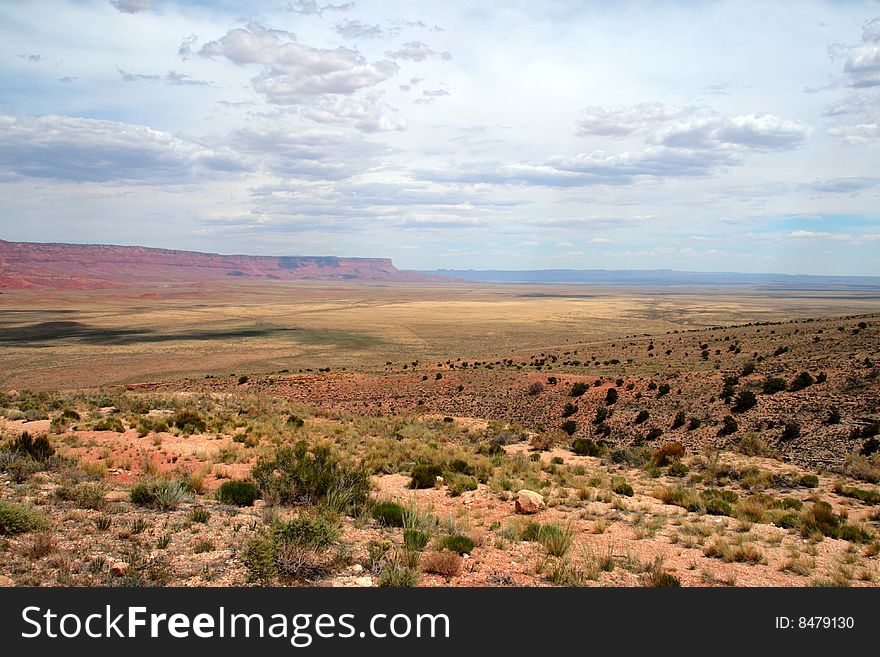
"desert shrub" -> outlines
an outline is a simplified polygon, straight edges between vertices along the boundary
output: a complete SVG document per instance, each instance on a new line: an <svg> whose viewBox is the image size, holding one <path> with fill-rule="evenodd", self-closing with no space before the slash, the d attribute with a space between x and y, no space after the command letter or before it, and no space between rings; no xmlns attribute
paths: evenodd
<svg viewBox="0 0 880 657"><path fill-rule="evenodd" d="M0 535L12 535L47 529L49 525L48 518L32 507L16 503L0 500Z"/></svg>
<svg viewBox="0 0 880 657"><path fill-rule="evenodd" d="M794 392L802 390L814 384L815 382L814 378L806 371L801 371L791 383L788 388L790 391Z"/></svg>
<svg viewBox="0 0 880 657"><path fill-rule="evenodd" d="M809 488L817 488L819 485L819 480L818 476L811 474L806 474L801 476L798 480L798 485L802 487Z"/></svg>
<svg viewBox="0 0 880 657"><path fill-rule="evenodd" d="M443 468L436 464L422 463L414 466L411 471L411 480L409 486L412 489L423 489L432 488L437 485L437 478L443 475Z"/></svg>
<svg viewBox="0 0 880 657"><path fill-rule="evenodd" d="M757 433L749 432L741 439L737 448L740 453L749 456L761 456L766 455L769 451L767 444Z"/></svg>
<svg viewBox="0 0 880 657"><path fill-rule="evenodd" d="M414 568L395 562L389 562L381 572L378 579L377 584L380 587L400 588L417 586L418 580L418 573Z"/></svg>
<svg viewBox="0 0 880 657"><path fill-rule="evenodd" d="M719 497L709 496L703 496L703 507L706 514L720 516L730 516L732 513L732 508L729 503Z"/></svg>
<svg viewBox="0 0 880 657"><path fill-rule="evenodd" d="M329 520L322 516L312 516L304 514L287 521L275 520L270 526L273 537L276 541L285 544L292 544L317 549L326 548L338 539L339 533L337 528Z"/></svg>
<svg viewBox="0 0 880 657"><path fill-rule="evenodd" d="M383 501L374 505L371 513L373 518L377 520L382 524L389 527L403 527L406 514L404 507L397 503L392 501Z"/></svg>
<svg viewBox="0 0 880 657"><path fill-rule="evenodd" d="M570 402L567 402L563 410L562 415L563 418L567 418L575 414L578 410L578 406Z"/></svg>
<svg viewBox="0 0 880 657"><path fill-rule="evenodd" d="M429 540L429 534L423 530L415 528L406 528L403 533L404 545L407 550L414 551L420 551L425 548Z"/></svg>
<svg viewBox="0 0 880 657"><path fill-rule="evenodd" d="M672 430L677 429L685 425L686 419L686 415L684 411L678 411L674 417L671 427Z"/></svg>
<svg viewBox="0 0 880 657"><path fill-rule="evenodd" d="M172 425L176 427L185 433L204 433L206 429L206 421L193 409L182 409L173 416Z"/></svg>
<svg viewBox="0 0 880 657"><path fill-rule="evenodd" d="M641 467L649 461L654 451L647 447L629 447L631 448L617 449L611 452L610 457L611 462L617 464L624 464L633 467Z"/></svg>
<svg viewBox="0 0 880 657"><path fill-rule="evenodd" d="M448 464L447 469L449 472L468 475L475 475L476 471L472 465L463 459L455 459Z"/></svg>
<svg viewBox="0 0 880 657"><path fill-rule="evenodd" d="M801 428L799 424L795 422L786 423L782 433L781 438L784 441L788 441L793 440L801 436Z"/></svg>
<svg viewBox="0 0 880 657"><path fill-rule="evenodd" d="M248 382L249 378L247 375L242 375L238 377L238 382L241 386L242 385Z"/></svg>
<svg viewBox="0 0 880 657"><path fill-rule="evenodd" d="M293 448L285 446L277 449L272 458L265 457L260 459L252 470L252 476L264 497L274 499L283 504L294 504L298 503L313 504L319 502L332 495L343 511L352 511L361 507L367 500L370 482L368 472L362 467L348 465L339 461L324 444L316 446L309 452L307 442L300 440Z"/></svg>
<svg viewBox="0 0 880 657"><path fill-rule="evenodd" d="M835 493L842 496L856 499L867 504L872 505L880 504L880 492L866 490L853 487L847 487L837 482L833 489Z"/></svg>
<svg viewBox="0 0 880 657"><path fill-rule="evenodd" d="M689 471L689 469L685 464L680 461L675 461L671 463L668 469L668 475L675 477L683 477L687 475Z"/></svg>
<svg viewBox="0 0 880 657"><path fill-rule="evenodd" d="M125 430L124 426L119 418L109 417L101 420L94 424L93 430L98 431L112 431L118 433L123 433Z"/></svg>
<svg viewBox="0 0 880 657"><path fill-rule="evenodd" d="M612 482L612 492L624 496L631 497L634 495L634 491L631 485L621 478L615 478Z"/></svg>
<svg viewBox="0 0 880 657"><path fill-rule="evenodd" d="M618 391L614 388L609 388L606 394L605 401L606 405L612 405L616 403L619 399L619 395Z"/></svg>
<svg viewBox="0 0 880 657"><path fill-rule="evenodd" d="M75 502L78 507L88 509L96 509L103 505L106 490L104 485L100 483L81 482L77 483L71 482L65 482L54 491L54 495L59 499Z"/></svg>
<svg viewBox="0 0 880 657"><path fill-rule="evenodd" d="M602 449L593 440L586 438L579 438L572 441L571 447L571 451L577 455L582 456L589 456L596 457L601 455Z"/></svg>
<svg viewBox="0 0 880 657"><path fill-rule="evenodd" d="M658 386L657 396L660 397L667 395L670 391L670 384L664 383Z"/></svg>
<svg viewBox="0 0 880 657"><path fill-rule="evenodd" d="M447 483L449 494L453 497L460 496L463 492L476 490L478 487L478 481L475 476L457 473L453 473L447 476Z"/></svg>
<svg viewBox="0 0 880 657"><path fill-rule="evenodd" d="M296 429L300 428L304 426L304 420L298 416L292 414L288 416L288 417L285 423L289 428Z"/></svg>
<svg viewBox="0 0 880 657"><path fill-rule="evenodd" d="M574 434L577 428L577 423L573 420L567 420L560 427L566 434L570 436Z"/></svg>
<svg viewBox="0 0 880 657"><path fill-rule="evenodd" d="M33 437L26 431L6 445L5 449L12 452L16 452L21 455L25 455L38 462L46 461L53 457L55 452L47 436L43 434Z"/></svg>
<svg viewBox="0 0 880 657"><path fill-rule="evenodd" d="M460 555L471 552L474 547L474 542L466 536L458 534L453 534L442 537L437 545L442 549L447 549Z"/></svg>
<svg viewBox="0 0 880 657"><path fill-rule="evenodd" d="M835 425L840 424L841 420L841 416L840 412L838 408L832 408L829 413L825 421L826 424L831 425Z"/></svg>
<svg viewBox="0 0 880 657"><path fill-rule="evenodd" d="M584 382L577 382L572 385L569 394L573 397L579 397L586 393L589 388L588 384Z"/></svg>
<svg viewBox="0 0 880 657"><path fill-rule="evenodd" d="M844 466L844 470L847 475L865 482L872 483L880 483L880 453L876 452L869 456L858 454L849 455L845 460Z"/></svg>
<svg viewBox="0 0 880 657"><path fill-rule="evenodd" d="M645 440L651 442L649 441L654 441L662 437L663 433L662 429L655 427L649 430L645 436Z"/></svg>
<svg viewBox="0 0 880 657"><path fill-rule="evenodd" d="M727 415L722 418L722 425L718 433L719 436L723 436L730 435L734 433L738 430L738 424L736 420L731 415Z"/></svg>
<svg viewBox="0 0 880 657"><path fill-rule="evenodd" d="M756 395L750 390L741 390L737 396L732 407L732 410L739 413L744 412L754 407L757 403Z"/></svg>
<svg viewBox="0 0 880 657"><path fill-rule="evenodd" d="M553 432L540 431L532 436L529 441L529 448L536 451L545 451L550 449L558 439L559 435ZM533 456L538 457L535 453Z"/></svg>
<svg viewBox="0 0 880 657"><path fill-rule="evenodd" d="M256 500L260 498L260 492L258 487L253 481L239 480L232 480L224 481L220 486L217 492L217 500L223 503L243 507L252 506Z"/></svg>
<svg viewBox="0 0 880 657"><path fill-rule="evenodd" d="M537 522L529 522L521 529L519 537L522 541L538 541L540 536L542 525Z"/></svg>
<svg viewBox="0 0 880 657"><path fill-rule="evenodd" d="M750 360L745 363L741 371L741 376L745 377L750 375L754 373L756 369L756 363Z"/></svg>
<svg viewBox="0 0 880 657"><path fill-rule="evenodd" d="M668 465L671 461L679 459L683 457L685 453L683 445L677 442L673 442L663 446L655 451L652 456L652 461L658 466L662 467Z"/></svg>
<svg viewBox="0 0 880 657"><path fill-rule="evenodd" d="M106 515L95 518L95 526L98 531L105 531L109 530L112 524L112 518Z"/></svg>
<svg viewBox="0 0 880 657"><path fill-rule="evenodd" d="M784 391L789 387L783 379L775 377L769 377L763 382L762 391L765 394L774 394L778 392Z"/></svg>
<svg viewBox="0 0 880 657"><path fill-rule="evenodd" d="M830 504L818 500L806 511L801 515L799 527L802 536L807 537L816 534L860 543L869 541L872 537L868 532L860 527L848 525L844 516L835 514Z"/></svg>
<svg viewBox="0 0 880 657"><path fill-rule="evenodd" d="M774 525L786 529L791 529L797 527L800 522L800 516L796 513L786 513L777 517L773 522Z"/></svg>
<svg viewBox="0 0 880 657"><path fill-rule="evenodd" d="M527 388L527 393L531 396L537 396L541 394L544 390L544 386L540 381L536 381L529 384Z"/></svg>
<svg viewBox="0 0 880 657"><path fill-rule="evenodd" d="M175 508L185 499L185 492L179 482L163 481L147 481L135 485L130 491L130 498L132 503L138 506L150 507L163 510L170 510Z"/></svg>
<svg viewBox="0 0 880 657"><path fill-rule="evenodd" d="M422 570L427 573L437 574L449 579L458 575L461 571L462 557L458 554L449 550L427 552L422 559Z"/></svg>
<svg viewBox="0 0 880 657"><path fill-rule="evenodd" d="M633 424L638 425L643 423L648 420L650 415L647 410L641 410L636 416L634 420L633 419Z"/></svg>
<svg viewBox="0 0 880 657"><path fill-rule="evenodd" d="M702 422L699 418L691 417L688 423L687 430L692 431L697 429L701 426Z"/></svg>

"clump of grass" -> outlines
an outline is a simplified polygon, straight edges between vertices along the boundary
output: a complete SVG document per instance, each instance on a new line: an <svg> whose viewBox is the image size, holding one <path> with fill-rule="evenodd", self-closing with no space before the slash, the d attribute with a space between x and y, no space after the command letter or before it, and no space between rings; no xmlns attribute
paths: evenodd
<svg viewBox="0 0 880 657"><path fill-rule="evenodd" d="M138 506L150 507L162 510L173 510L186 498L186 494L180 483L172 481L148 481L135 485L130 492L130 496L132 503Z"/></svg>
<svg viewBox="0 0 880 657"><path fill-rule="evenodd" d="M463 492L476 490L478 487L478 480L474 476L465 474L451 473L446 477L446 481L448 488L449 495L453 497L460 496Z"/></svg>
<svg viewBox="0 0 880 657"><path fill-rule="evenodd" d="M438 482L438 477L442 477L443 469L440 465L428 463L422 463L414 466L411 472L411 480L409 486L412 489L423 489L432 488L436 486Z"/></svg>
<svg viewBox="0 0 880 657"><path fill-rule="evenodd" d="M816 535L847 540L851 542L862 543L870 541L872 537L867 530L859 526L847 524L845 517L834 513L830 504L822 501L817 501L801 515L799 527L802 536L807 537Z"/></svg>
<svg viewBox="0 0 880 657"><path fill-rule="evenodd" d="M188 515L189 518L192 522L205 524L209 521L211 514L208 510L200 506L196 506L191 509Z"/></svg>
<svg viewBox="0 0 880 657"><path fill-rule="evenodd" d="M418 571L411 567L400 563L396 561L390 561L380 573L377 583L379 587L401 588L410 587L415 587L418 583Z"/></svg>
<svg viewBox="0 0 880 657"><path fill-rule="evenodd" d="M49 525L48 518L32 507L12 502L0 500L0 535L12 535L47 529Z"/></svg>
<svg viewBox="0 0 880 657"><path fill-rule="evenodd" d="M611 491L619 495L630 497L634 496L634 491L631 485L622 478L616 477L612 480L611 487Z"/></svg>
<svg viewBox="0 0 880 657"><path fill-rule="evenodd" d="M657 558L652 565L641 577L642 585L646 587L657 588L663 588L680 587L681 583L680 579L663 568L663 562L662 558Z"/></svg>
<svg viewBox="0 0 880 657"><path fill-rule="evenodd" d="M835 484L833 489L836 494L846 497L853 498L870 505L875 505L880 504L880 492L866 490L853 487L848 487L838 482Z"/></svg>
<svg viewBox="0 0 880 657"><path fill-rule="evenodd" d="M98 531L108 531L112 524L112 520L110 516L104 516L95 517L95 526Z"/></svg>

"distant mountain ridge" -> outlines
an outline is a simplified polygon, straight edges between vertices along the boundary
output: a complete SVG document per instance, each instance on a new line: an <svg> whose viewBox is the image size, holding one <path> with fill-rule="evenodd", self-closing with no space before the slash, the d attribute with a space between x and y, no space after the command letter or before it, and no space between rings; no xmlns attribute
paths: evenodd
<svg viewBox="0 0 880 657"><path fill-rule="evenodd" d="M404 281L427 282L447 279L418 273L398 270L388 258L346 258L331 256L265 256L231 255L131 246L14 242L0 240L0 289L50 288L55 289L85 289L121 287L135 283L196 282L212 280L313 280Z"/></svg>
<svg viewBox="0 0 880 657"><path fill-rule="evenodd" d="M420 272L429 275L483 283L523 283L564 284L568 283L651 286L724 286L753 287L757 289L873 290L880 289L880 276L829 276L764 273L710 272L693 272L664 269L652 270L585 270L563 269L531 270L456 270L444 269Z"/></svg>

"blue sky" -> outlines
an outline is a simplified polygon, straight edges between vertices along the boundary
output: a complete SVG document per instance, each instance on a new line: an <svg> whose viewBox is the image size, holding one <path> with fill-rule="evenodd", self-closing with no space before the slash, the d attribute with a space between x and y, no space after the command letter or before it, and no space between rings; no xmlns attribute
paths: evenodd
<svg viewBox="0 0 880 657"><path fill-rule="evenodd" d="M0 239L116 243L235 253L391 257L400 268L669 268L689 270L880 275L880 2L479 2L174 2L159 0L0 3Z"/></svg>

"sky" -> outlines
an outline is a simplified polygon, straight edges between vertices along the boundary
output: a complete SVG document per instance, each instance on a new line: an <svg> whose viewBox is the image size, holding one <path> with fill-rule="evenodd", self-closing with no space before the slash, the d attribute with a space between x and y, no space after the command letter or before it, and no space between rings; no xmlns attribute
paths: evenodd
<svg viewBox="0 0 880 657"><path fill-rule="evenodd" d="M387 257L404 269L657 269L880 276L880 3L843 1L519 2L311 1L44 0L0 2L0 240L125 244L226 253Z"/></svg>

